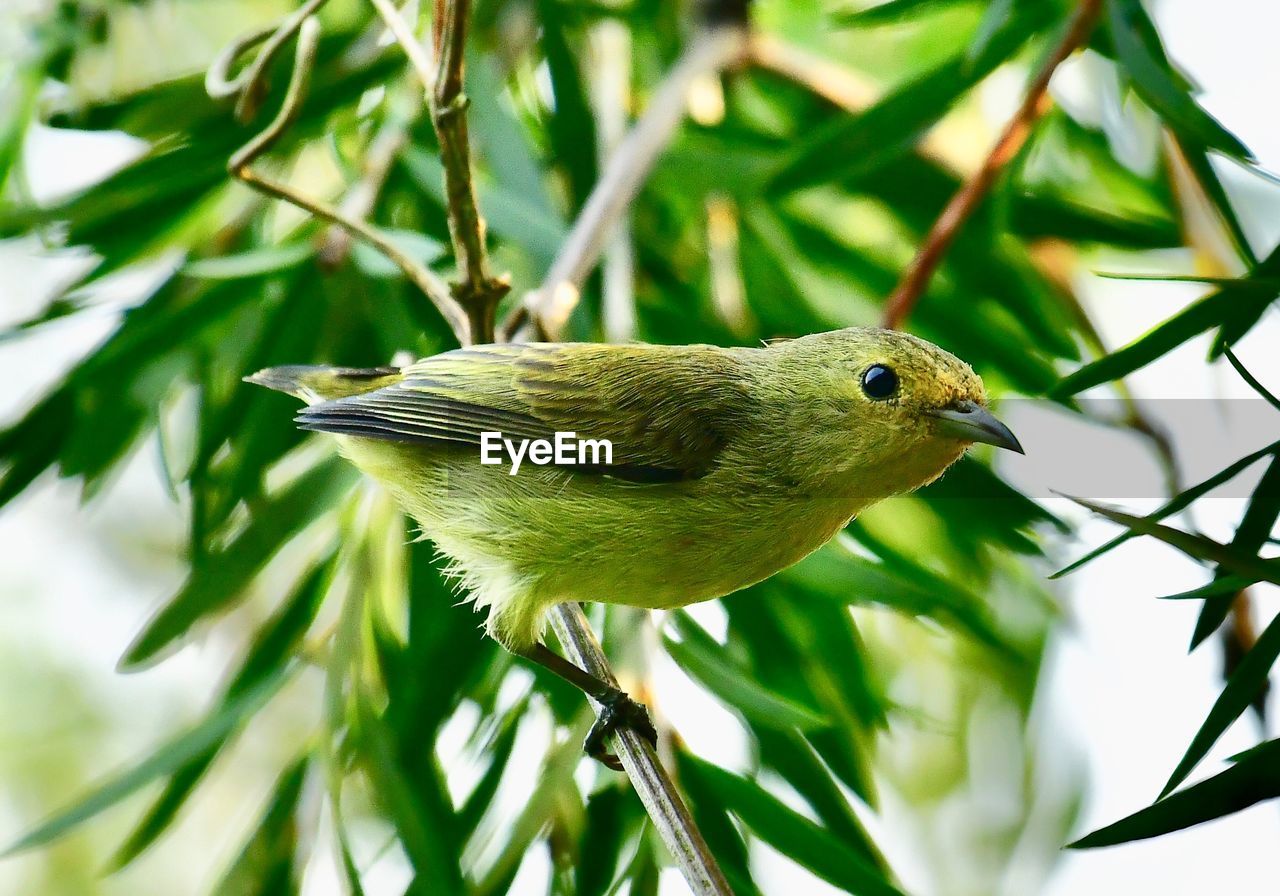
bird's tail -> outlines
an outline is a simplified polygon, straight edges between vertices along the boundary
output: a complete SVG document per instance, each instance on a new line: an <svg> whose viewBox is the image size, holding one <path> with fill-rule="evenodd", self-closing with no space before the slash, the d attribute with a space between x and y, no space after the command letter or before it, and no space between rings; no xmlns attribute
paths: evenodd
<svg viewBox="0 0 1280 896"><path fill-rule="evenodd" d="M389 366L369 368L356 368L298 365L267 368L243 379L247 382L292 395L310 404L365 393L393 384L401 379L400 368Z"/></svg>

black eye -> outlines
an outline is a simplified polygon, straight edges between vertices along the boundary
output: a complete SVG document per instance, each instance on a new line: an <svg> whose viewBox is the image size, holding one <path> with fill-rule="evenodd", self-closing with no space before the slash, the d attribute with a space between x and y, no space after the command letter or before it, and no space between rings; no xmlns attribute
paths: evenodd
<svg viewBox="0 0 1280 896"><path fill-rule="evenodd" d="M867 368L862 377L862 388L866 395L873 400L883 400L892 396L897 390L899 383L898 377L892 369L884 365L876 364Z"/></svg>

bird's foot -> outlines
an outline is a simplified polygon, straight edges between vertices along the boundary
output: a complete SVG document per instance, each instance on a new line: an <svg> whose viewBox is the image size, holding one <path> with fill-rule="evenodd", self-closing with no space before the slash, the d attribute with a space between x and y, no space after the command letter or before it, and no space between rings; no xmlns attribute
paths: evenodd
<svg viewBox="0 0 1280 896"><path fill-rule="evenodd" d="M622 728L628 728L657 747L657 733L645 707L620 690L601 701L601 707L596 720L587 734L583 748L585 753L615 771L622 771L623 767L617 756L606 751L604 743L607 737Z"/></svg>

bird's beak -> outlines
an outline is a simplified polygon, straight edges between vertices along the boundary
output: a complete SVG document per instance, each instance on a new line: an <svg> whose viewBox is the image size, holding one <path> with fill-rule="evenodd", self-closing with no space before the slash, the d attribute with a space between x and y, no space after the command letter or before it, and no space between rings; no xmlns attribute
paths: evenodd
<svg viewBox="0 0 1280 896"><path fill-rule="evenodd" d="M953 404L949 407L926 412L937 420L937 431L941 434L967 442L980 442L1024 454L1024 450L1012 431L981 405L973 401L967 400Z"/></svg>

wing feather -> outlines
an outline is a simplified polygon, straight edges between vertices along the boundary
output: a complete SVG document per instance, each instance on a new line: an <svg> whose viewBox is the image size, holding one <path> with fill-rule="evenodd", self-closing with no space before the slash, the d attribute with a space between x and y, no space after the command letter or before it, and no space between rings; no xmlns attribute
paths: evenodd
<svg viewBox="0 0 1280 896"><path fill-rule="evenodd" d="M738 358L729 351L707 346L654 347L583 344L512 345L470 347L425 359L405 369L400 382L362 394L313 405L297 415L300 428L422 444L480 445L482 432L499 431L508 439L553 439L556 432L575 432L580 439L608 439L614 448L612 465L574 470L643 482L676 481L701 477L713 469L730 435L750 419L750 397Z"/></svg>

